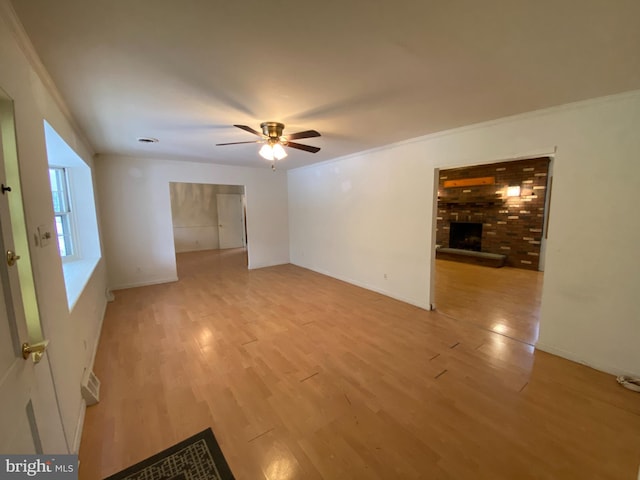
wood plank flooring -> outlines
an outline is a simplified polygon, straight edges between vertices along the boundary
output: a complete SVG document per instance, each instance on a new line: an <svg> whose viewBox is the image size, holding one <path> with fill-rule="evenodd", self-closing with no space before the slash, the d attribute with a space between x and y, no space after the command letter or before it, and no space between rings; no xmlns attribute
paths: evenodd
<svg viewBox="0 0 640 480"><path fill-rule="evenodd" d="M470 322L478 326L533 345L537 342L543 279L543 272L507 267L497 268L438 259L436 263L435 294L434 304L436 310L460 320Z"/></svg>
<svg viewBox="0 0 640 480"><path fill-rule="evenodd" d="M613 377L545 353L523 343L436 312L429 312L289 264L247 272L245 252L238 250L178 254L179 282L119 291L107 311L94 371L102 382L100 403L87 409L80 453L80 479L100 479L139 461L211 425L236 479L519 479L634 479L640 462L640 396L617 385Z"/></svg>

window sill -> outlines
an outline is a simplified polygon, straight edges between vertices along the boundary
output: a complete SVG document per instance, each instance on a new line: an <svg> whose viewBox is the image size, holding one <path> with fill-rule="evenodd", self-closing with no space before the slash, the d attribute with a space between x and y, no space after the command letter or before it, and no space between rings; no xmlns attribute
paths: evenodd
<svg viewBox="0 0 640 480"><path fill-rule="evenodd" d="M63 262L63 268L69 311L73 310L76 303L93 273L100 259L101 258L91 258L89 259L83 259L67 262Z"/></svg>

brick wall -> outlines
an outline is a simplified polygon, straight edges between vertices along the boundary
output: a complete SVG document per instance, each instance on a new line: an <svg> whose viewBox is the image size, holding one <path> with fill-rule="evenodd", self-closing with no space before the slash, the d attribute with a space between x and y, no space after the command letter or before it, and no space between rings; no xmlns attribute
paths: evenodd
<svg viewBox="0 0 640 480"><path fill-rule="evenodd" d="M440 170L436 240L438 246L449 247L450 222L473 222L482 223L482 252L507 254L507 265L513 267L538 270L540 247L544 223L544 210L549 159L545 157L541 158L445 170ZM475 186L444 188L444 180L455 180L495 176L495 184ZM507 186L520 186L520 197L507 197Z"/></svg>

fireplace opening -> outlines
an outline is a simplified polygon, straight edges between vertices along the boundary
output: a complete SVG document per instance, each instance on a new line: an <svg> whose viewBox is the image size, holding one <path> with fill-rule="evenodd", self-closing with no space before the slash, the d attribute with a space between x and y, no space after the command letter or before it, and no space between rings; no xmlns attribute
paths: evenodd
<svg viewBox="0 0 640 480"><path fill-rule="evenodd" d="M481 252L482 223L461 222L450 222L450 233L449 244L450 248L454 248Z"/></svg>

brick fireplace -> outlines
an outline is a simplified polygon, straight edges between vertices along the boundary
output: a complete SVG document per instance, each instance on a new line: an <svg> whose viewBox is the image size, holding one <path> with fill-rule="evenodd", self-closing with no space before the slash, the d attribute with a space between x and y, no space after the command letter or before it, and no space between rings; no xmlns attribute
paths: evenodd
<svg viewBox="0 0 640 480"><path fill-rule="evenodd" d="M506 265L513 267L538 270L541 244L544 226L544 215L549 157L445 170L440 170L436 240L438 246L506 255ZM507 197L507 187L519 187L519 195ZM474 180L482 184L466 186Z"/></svg>

